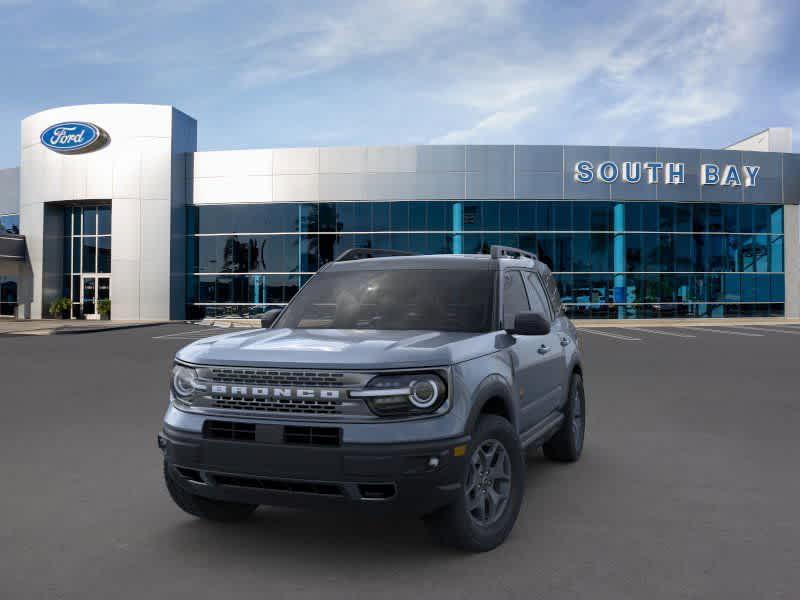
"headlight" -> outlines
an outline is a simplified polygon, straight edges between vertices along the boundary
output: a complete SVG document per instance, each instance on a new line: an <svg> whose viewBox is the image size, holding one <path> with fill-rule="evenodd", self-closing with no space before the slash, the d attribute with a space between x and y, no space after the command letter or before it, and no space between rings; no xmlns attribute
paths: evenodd
<svg viewBox="0 0 800 600"><path fill-rule="evenodd" d="M199 386L197 373L195 369L178 364L175 364L172 369L171 384L173 394L177 399L185 404L191 404L192 397Z"/></svg>
<svg viewBox="0 0 800 600"><path fill-rule="evenodd" d="M372 379L364 390L351 391L350 396L354 398L363 398L374 413L380 416L409 416L433 413L443 405L447 398L447 387L444 381L439 375L432 373L416 373L412 374L380 375Z"/></svg>

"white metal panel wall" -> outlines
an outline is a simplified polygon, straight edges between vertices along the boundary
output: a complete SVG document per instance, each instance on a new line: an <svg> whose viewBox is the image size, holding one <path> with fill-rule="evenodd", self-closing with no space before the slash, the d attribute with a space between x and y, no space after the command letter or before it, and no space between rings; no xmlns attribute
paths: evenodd
<svg viewBox="0 0 800 600"><path fill-rule="evenodd" d="M119 104L63 107L37 113L22 121L21 191L21 227L25 230L33 275L28 296L30 300L29 312L32 318L39 318L48 299L43 296L44 282L53 280L54 273L44 273L44 204L68 201L112 200L111 300L113 318L124 320L171 318L170 297L183 294L183 289L171 291L175 284L171 276L173 178L173 162L181 159L180 152L191 152L195 150L196 126L194 120L168 106ZM65 121L84 121L96 124L110 134L110 144L101 150L81 155L64 155L49 150L40 143L39 136L48 126ZM181 148L173 148L174 119L180 119ZM186 202L183 193L177 202Z"/></svg>

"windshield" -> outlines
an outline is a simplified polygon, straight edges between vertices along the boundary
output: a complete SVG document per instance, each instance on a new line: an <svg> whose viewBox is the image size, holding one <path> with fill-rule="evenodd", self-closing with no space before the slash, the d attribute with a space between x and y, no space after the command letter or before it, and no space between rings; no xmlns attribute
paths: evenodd
<svg viewBox="0 0 800 600"><path fill-rule="evenodd" d="M382 271L352 271L320 273L310 280L287 307L274 326L278 328L290 328L418 330L477 332L491 331L494 290L494 272L487 270L393 269Z"/></svg>

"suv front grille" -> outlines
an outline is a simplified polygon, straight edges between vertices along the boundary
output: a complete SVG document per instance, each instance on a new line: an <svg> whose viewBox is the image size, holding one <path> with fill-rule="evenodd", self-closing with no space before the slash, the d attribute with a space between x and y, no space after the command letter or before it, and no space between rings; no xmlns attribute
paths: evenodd
<svg viewBox="0 0 800 600"><path fill-rule="evenodd" d="M228 368L214 367L209 369L212 381L220 383L231 383L262 386L295 386L340 387L346 385L345 374L325 371L297 371L264 369Z"/></svg>
<svg viewBox="0 0 800 600"><path fill-rule="evenodd" d="M205 393L192 400L192 406L201 410L205 408L269 417L276 416L313 418L317 417L344 418L372 418L372 414L364 401L349 397L348 391L362 389L375 374L363 372L249 367L202 366L197 368L200 380L207 384ZM326 390L334 391L326 394Z"/></svg>
<svg viewBox="0 0 800 600"><path fill-rule="evenodd" d="M324 400L252 397L227 397L212 395L213 405L216 408L262 412L298 414L340 414L341 401L333 400Z"/></svg>

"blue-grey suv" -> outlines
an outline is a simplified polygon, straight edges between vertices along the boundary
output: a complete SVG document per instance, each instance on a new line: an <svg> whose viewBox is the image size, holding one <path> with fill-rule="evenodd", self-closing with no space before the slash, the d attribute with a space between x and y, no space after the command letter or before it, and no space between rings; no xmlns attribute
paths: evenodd
<svg viewBox="0 0 800 600"><path fill-rule="evenodd" d="M584 441L585 405L581 360L576 331L561 309L557 287L549 269L532 255L516 249L494 246L489 255L405 255L396 251L351 250L313 276L284 309L264 314L263 327L200 340L178 351L172 373L170 401L159 438L167 488L177 505L192 515L217 520L245 519L261 504L309 507L347 506L370 510L402 510L423 516L433 533L445 543L473 551L486 551L502 543L514 525L523 498L525 449L540 446L548 458L565 462L578 460Z"/></svg>

